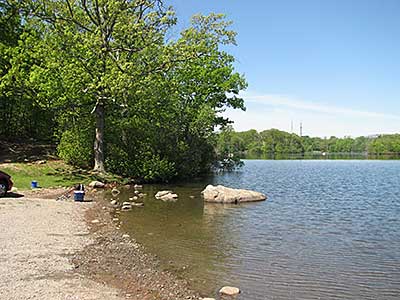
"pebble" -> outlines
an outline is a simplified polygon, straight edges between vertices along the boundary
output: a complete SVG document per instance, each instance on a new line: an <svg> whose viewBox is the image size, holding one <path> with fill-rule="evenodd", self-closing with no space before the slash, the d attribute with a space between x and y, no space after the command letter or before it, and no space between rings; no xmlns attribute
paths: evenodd
<svg viewBox="0 0 400 300"><path fill-rule="evenodd" d="M128 238L131 237L127 234L125 234L121 237L126 238Z"/></svg>
<svg viewBox="0 0 400 300"><path fill-rule="evenodd" d="M219 292L221 295L234 296L238 295L240 293L240 289L236 287L225 286L219 290Z"/></svg>
<svg viewBox="0 0 400 300"><path fill-rule="evenodd" d="M101 222L97 219L95 219L90 222L93 224L97 224Z"/></svg>
<svg viewBox="0 0 400 300"><path fill-rule="evenodd" d="M113 193L111 194L117 195L121 192L117 189L115 188L113 188L111 192Z"/></svg>

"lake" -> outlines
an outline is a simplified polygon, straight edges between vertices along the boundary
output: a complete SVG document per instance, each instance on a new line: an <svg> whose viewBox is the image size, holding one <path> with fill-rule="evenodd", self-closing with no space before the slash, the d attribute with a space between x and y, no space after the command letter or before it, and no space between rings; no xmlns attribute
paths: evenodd
<svg viewBox="0 0 400 300"><path fill-rule="evenodd" d="M228 285L240 287L242 291L240 299L252 300L271 299L400 299L400 161L338 160L245 160L245 167L239 172L227 173L196 183L165 186L145 185L145 207L122 213L123 229L129 232L151 252L157 255L165 268L189 280L193 287L206 296L213 296L221 286ZM208 183L225 185L231 187L251 189L268 194L268 201L238 205L204 204L199 193ZM179 200L173 203L165 203L154 198L154 194L160 189L171 189L179 195ZM133 195L133 190L126 190L119 195L122 202Z"/></svg>

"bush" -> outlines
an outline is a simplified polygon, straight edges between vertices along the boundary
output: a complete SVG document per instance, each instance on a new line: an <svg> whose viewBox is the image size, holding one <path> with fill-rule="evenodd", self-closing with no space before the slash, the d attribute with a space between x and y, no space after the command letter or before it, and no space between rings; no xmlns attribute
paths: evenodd
<svg viewBox="0 0 400 300"><path fill-rule="evenodd" d="M172 178L176 177L177 175L174 163L167 160L168 159L163 159L156 155L153 155L152 157L143 160L142 167L140 171L144 180L148 182L166 182Z"/></svg>
<svg viewBox="0 0 400 300"><path fill-rule="evenodd" d="M62 135L60 142L57 149L59 157L69 164L77 167L86 168L90 168L93 163L93 142L90 134L88 130L81 130L76 128L65 131Z"/></svg>

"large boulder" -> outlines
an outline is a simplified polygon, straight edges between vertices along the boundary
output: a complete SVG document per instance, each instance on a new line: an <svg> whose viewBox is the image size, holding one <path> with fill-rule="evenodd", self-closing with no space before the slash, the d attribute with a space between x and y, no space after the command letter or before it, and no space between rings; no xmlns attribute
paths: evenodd
<svg viewBox="0 0 400 300"><path fill-rule="evenodd" d="M244 202L248 202L263 201L267 199L267 196L261 193L249 190L228 188L221 185L216 186L208 185L202 192L203 197L205 202L224 203L231 203L236 204Z"/></svg>

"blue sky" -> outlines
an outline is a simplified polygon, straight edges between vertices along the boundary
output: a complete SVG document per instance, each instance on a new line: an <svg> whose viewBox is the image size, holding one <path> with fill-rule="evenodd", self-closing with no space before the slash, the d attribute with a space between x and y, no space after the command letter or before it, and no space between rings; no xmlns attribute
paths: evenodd
<svg viewBox="0 0 400 300"><path fill-rule="evenodd" d="M228 49L237 59L236 65L237 71L244 74L249 84L247 91L243 95L247 108L247 112L229 111L225 113L235 122L234 127L239 131L254 128L258 130L273 128L289 131L293 120L296 131L301 121L303 125L303 134L315 136L353 136L400 132L400 1L396 0L259 0L171 0L179 20L179 27L189 26L190 15L197 13L206 14L212 12L224 13L234 22L233 28L237 33L238 46Z"/></svg>

